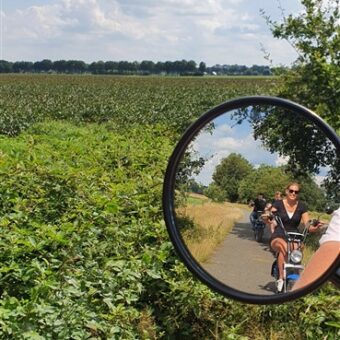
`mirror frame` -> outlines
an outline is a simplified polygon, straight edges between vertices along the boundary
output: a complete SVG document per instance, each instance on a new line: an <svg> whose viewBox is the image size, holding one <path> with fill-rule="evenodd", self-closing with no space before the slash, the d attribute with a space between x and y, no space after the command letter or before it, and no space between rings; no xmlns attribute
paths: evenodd
<svg viewBox="0 0 340 340"><path fill-rule="evenodd" d="M222 114L227 113L237 108L255 105L271 105L290 110L295 112L316 125L331 140L335 147L338 155L340 158L340 138L333 129L314 112L294 102L279 97L263 96L247 96L225 102L213 108L205 113L188 127L177 144L169 160L164 179L162 201L164 218L171 241L181 259L194 276L213 290L225 296L242 302L254 304L275 304L290 301L301 297L311 292L319 287L334 275L338 267L340 267L340 255L334 262L325 272L322 276L307 286L296 291L290 292L284 294L266 295L261 295L246 293L230 287L219 281L201 267L192 255L185 244L177 226L175 215L174 197L176 174L178 166L187 147L197 133L208 123Z"/></svg>

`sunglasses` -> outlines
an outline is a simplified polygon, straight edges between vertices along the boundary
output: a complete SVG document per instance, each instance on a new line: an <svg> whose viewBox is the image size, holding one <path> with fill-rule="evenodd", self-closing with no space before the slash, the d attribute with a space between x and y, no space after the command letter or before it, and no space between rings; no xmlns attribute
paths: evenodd
<svg viewBox="0 0 340 340"><path fill-rule="evenodd" d="M296 190L289 189L289 193L293 194L291 193L293 193L297 195L297 193L298 195L300 191Z"/></svg>

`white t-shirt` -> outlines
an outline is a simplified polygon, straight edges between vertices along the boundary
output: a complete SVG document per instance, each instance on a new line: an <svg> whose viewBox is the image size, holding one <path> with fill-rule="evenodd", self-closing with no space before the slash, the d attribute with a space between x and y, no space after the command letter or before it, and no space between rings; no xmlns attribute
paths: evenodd
<svg viewBox="0 0 340 340"><path fill-rule="evenodd" d="M333 212L331 220L327 229L325 233L320 239L319 243L321 244L330 241L336 241L340 242L340 206L338 209ZM340 245L339 248L340 250Z"/></svg>

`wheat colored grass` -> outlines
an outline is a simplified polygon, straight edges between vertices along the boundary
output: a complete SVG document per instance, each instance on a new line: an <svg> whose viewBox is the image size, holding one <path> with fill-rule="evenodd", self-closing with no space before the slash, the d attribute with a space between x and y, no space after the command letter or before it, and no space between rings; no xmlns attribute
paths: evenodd
<svg viewBox="0 0 340 340"><path fill-rule="evenodd" d="M195 226L194 230L188 230L183 233L183 237L191 253L197 261L202 262L206 261L212 254L232 229L235 223L241 218L243 214L241 208L230 203L214 203L203 199L201 205L188 205L179 209L180 215L189 218L193 221Z"/></svg>

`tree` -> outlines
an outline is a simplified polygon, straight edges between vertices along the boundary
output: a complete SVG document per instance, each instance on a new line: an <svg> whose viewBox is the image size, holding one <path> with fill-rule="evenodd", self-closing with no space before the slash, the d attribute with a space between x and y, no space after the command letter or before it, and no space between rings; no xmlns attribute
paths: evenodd
<svg viewBox="0 0 340 340"><path fill-rule="evenodd" d="M101 61L97 61L96 64L95 73L100 74L104 74L105 72L105 64L104 62L100 60Z"/></svg>
<svg viewBox="0 0 340 340"><path fill-rule="evenodd" d="M283 194L287 185L291 182L298 182L301 186L302 190L299 196L299 199L307 204L309 210L314 211L321 211L324 209L326 202L326 198L323 191L316 183L310 175L294 176L285 166L277 167L265 165L261 165L258 169L254 170L239 183L239 201L246 203L251 199L254 199L259 193L263 193L266 199L270 200L273 199L276 191L281 191Z"/></svg>
<svg viewBox="0 0 340 340"><path fill-rule="evenodd" d="M276 191L284 192L284 190L287 185L292 179L285 171L284 167L276 167L265 165L261 165L258 169L254 170L250 173L244 178L240 181L238 193L239 195L239 200L243 202L247 202L251 199L254 199L259 193L263 193L266 199L273 198Z"/></svg>
<svg viewBox="0 0 340 340"><path fill-rule="evenodd" d="M35 62L33 65L34 70L37 72L47 72L53 69L53 65L52 61L48 59L43 59L45 60Z"/></svg>
<svg viewBox="0 0 340 340"><path fill-rule="evenodd" d="M224 190L215 183L211 183L203 192L204 195L211 199L215 202L222 202L226 200L226 194Z"/></svg>
<svg viewBox="0 0 340 340"><path fill-rule="evenodd" d="M296 178L297 182L301 184L301 192L298 198L307 203L308 210L313 211L318 211L323 212L326 205L326 197L323 192L321 188L315 183L311 176L304 176L300 178Z"/></svg>
<svg viewBox="0 0 340 340"><path fill-rule="evenodd" d="M224 158L219 165L217 165L213 174L213 180L217 186L219 186L225 193L225 197L231 202L236 202L239 197L238 191L239 185L242 179L249 174L253 170L252 166L244 157L239 154L231 153L228 157Z"/></svg>
<svg viewBox="0 0 340 340"><path fill-rule="evenodd" d="M105 69L106 73L113 73L117 71L118 67L118 63L113 61L106 61L105 64Z"/></svg>
<svg viewBox="0 0 340 340"><path fill-rule="evenodd" d="M290 99L303 105L315 111L336 130L340 130L340 11L339 0L301 0L304 10L295 16L291 14L283 18L283 22L272 21L269 16L265 17L274 37L288 41L296 50L298 57L292 68L282 75L282 85L277 92L278 96ZM271 126L277 126L275 133L266 134L264 129L262 129L263 134L258 134L259 138L266 140L267 145L273 150L280 148L281 153L288 153L294 166L294 161L304 159L309 162L305 154L314 155L315 167L314 172L316 172L319 165L328 166L331 170L326 187L338 193L338 200L340 193L340 181L337 168L339 163L334 150L332 151L326 138L322 137L323 133L314 129L308 128L306 122L303 129L295 124L294 119L287 119L282 123L283 116L278 115L276 121L272 120ZM302 140L302 136L305 136L307 149L293 147L296 143L296 135ZM278 141L281 136L285 136L284 145L279 145ZM310 159L308 167L312 164Z"/></svg>
<svg viewBox="0 0 340 340"><path fill-rule="evenodd" d="M8 73L12 72L13 63L3 60L0 60L0 73Z"/></svg>
<svg viewBox="0 0 340 340"><path fill-rule="evenodd" d="M19 61L14 63L12 68L13 72L17 73L24 72L31 72L33 69L33 63L31 62L21 61Z"/></svg>
<svg viewBox="0 0 340 340"><path fill-rule="evenodd" d="M140 65L139 67L142 72L145 73L153 73L155 68L155 65L153 61L145 60L143 60Z"/></svg>
<svg viewBox="0 0 340 340"><path fill-rule="evenodd" d="M191 60L185 63L187 64L185 64L186 68L185 71L190 72L195 72L197 67L196 62L192 60Z"/></svg>
<svg viewBox="0 0 340 340"><path fill-rule="evenodd" d="M266 17L267 22L275 38L286 40L292 45L298 54L298 57L292 69L284 74L283 79L283 86L279 91L278 95L293 100L314 110L331 125L336 129L340 129L340 24L340 7L339 0L301 0L304 10L296 16L290 15L284 18L283 22L274 22L268 17Z"/></svg>
<svg viewBox="0 0 340 340"><path fill-rule="evenodd" d="M63 73L67 72L67 61L65 60L58 60L53 63L53 67L56 72Z"/></svg>
<svg viewBox="0 0 340 340"><path fill-rule="evenodd" d="M66 63L66 68L68 72L73 73L82 73L86 71L87 67L87 66L85 63L85 62L78 60L68 60ZM100 66L101 64L101 70L105 71L105 68L102 61L99 61L97 64L97 68L99 64Z"/></svg>
<svg viewBox="0 0 340 340"><path fill-rule="evenodd" d="M203 194L203 193L206 188L205 186L200 183L197 182L193 179L189 179L188 182L188 190L191 192L199 194Z"/></svg>
<svg viewBox="0 0 340 340"><path fill-rule="evenodd" d="M206 65L202 60L199 64L199 70L202 74L203 73L206 71Z"/></svg>

